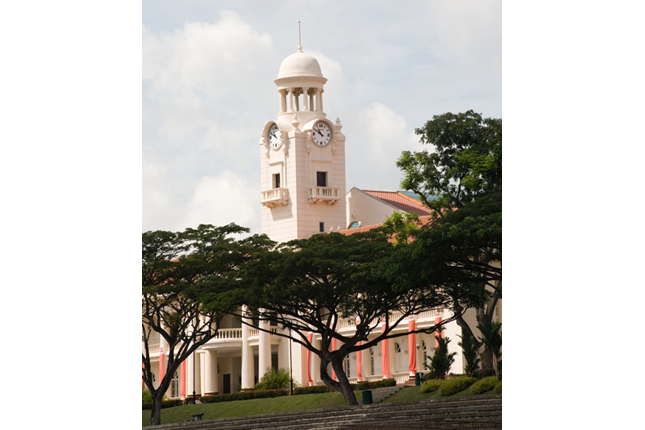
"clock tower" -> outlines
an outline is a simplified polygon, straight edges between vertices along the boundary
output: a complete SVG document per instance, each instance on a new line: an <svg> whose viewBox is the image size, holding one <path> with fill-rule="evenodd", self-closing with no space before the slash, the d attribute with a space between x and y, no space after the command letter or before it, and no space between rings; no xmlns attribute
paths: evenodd
<svg viewBox="0 0 645 430"><path fill-rule="evenodd" d="M261 185L262 229L271 239L279 242L310 237L314 234L347 228L345 205L345 137L341 131L342 126L339 119L334 122L330 121L323 110L323 100L324 84L328 81L323 75L318 61L298 47L298 51L284 59L274 82L278 87L279 111L275 120L267 121L262 131L260 140L261 156Z"/></svg>

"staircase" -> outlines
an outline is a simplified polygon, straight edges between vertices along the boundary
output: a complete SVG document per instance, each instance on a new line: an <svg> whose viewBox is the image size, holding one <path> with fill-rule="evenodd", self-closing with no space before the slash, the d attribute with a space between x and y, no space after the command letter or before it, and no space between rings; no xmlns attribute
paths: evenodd
<svg viewBox="0 0 645 430"><path fill-rule="evenodd" d="M292 430L314 429L321 430L369 430L386 429L390 430L401 429L413 430L420 429L428 430L465 429L502 429L502 395L481 395L476 396L403 402L379 403L368 405L299 411L216 419L145 427L148 430L218 430L224 428L228 430L248 430L269 429Z"/></svg>
<svg viewBox="0 0 645 430"><path fill-rule="evenodd" d="M372 397L373 403L381 403L385 399L398 391L405 387L402 385L395 385L397 386L383 387L371 390L372 392ZM361 397L361 401L360 399L358 403L362 404L362 398L359 394L355 397Z"/></svg>

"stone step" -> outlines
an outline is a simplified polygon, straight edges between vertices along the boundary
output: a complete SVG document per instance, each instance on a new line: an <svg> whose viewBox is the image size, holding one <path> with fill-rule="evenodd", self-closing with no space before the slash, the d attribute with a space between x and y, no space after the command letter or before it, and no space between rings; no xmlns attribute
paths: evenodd
<svg viewBox="0 0 645 430"><path fill-rule="evenodd" d="M372 428L387 428L380 425L386 424L389 429L414 427L400 427L402 420L411 420L422 424L427 428L441 421L441 426L436 428L471 428L469 422L492 422L491 426L497 425L502 416L501 395L489 395L485 396L426 400L407 402L382 403L362 406L307 410L197 421L148 427L149 430L158 429L207 430L225 428L232 430L276 429L287 430L314 429L337 430L343 428L362 428L349 426L372 425Z"/></svg>

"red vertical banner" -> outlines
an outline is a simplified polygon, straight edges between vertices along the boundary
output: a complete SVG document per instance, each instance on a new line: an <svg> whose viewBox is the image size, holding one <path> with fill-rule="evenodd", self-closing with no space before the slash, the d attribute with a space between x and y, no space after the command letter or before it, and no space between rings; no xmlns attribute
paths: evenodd
<svg viewBox="0 0 645 430"><path fill-rule="evenodd" d="M313 386L313 382L311 374L311 352L308 348L307 351L307 368L308 380L309 386ZM314 334L310 332L308 335L308 340L311 345L312 343L313 335Z"/></svg>
<svg viewBox="0 0 645 430"><path fill-rule="evenodd" d="M362 351L357 351L356 356L357 354L357 378L358 382L362 382ZM356 342L358 346L362 345L362 341Z"/></svg>
<svg viewBox="0 0 645 430"><path fill-rule="evenodd" d="M435 325L441 324L442 320L439 310L436 310L435 323ZM439 330L434 333L436 333L435 336L437 338L442 338L441 330ZM439 343L437 339L436 342L436 347L439 347Z"/></svg>
<svg viewBox="0 0 645 430"><path fill-rule="evenodd" d="M412 316L408 323L408 328L409 332L408 339L409 363L409 369L410 375L414 375L417 371L416 354L416 336L414 332L415 330L415 321Z"/></svg>
<svg viewBox="0 0 645 430"><path fill-rule="evenodd" d="M331 350L334 351L335 351L337 346L337 342L336 338L332 338L331 343ZM332 379L337 381L335 372L332 365Z"/></svg>
<svg viewBox="0 0 645 430"><path fill-rule="evenodd" d="M186 398L186 362L185 360L181 363L180 384L180 396L182 400Z"/></svg>
<svg viewBox="0 0 645 430"><path fill-rule="evenodd" d="M389 339L385 339L381 341L382 349L382 373L383 379L389 379L390 375L389 370ZM385 330L385 323L382 323L382 332L386 331Z"/></svg>
<svg viewBox="0 0 645 430"><path fill-rule="evenodd" d="M165 375L165 354L163 348L164 347L160 347L159 356L159 382L161 382L161 381Z"/></svg>

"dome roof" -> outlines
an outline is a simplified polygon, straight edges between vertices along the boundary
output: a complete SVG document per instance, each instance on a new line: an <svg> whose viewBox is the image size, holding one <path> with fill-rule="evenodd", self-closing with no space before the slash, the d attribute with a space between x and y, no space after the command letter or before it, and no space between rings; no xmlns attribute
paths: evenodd
<svg viewBox="0 0 645 430"><path fill-rule="evenodd" d="M301 77L310 76L323 77L319 63L314 57L301 51L299 51L284 59L279 70L278 79L290 77Z"/></svg>

